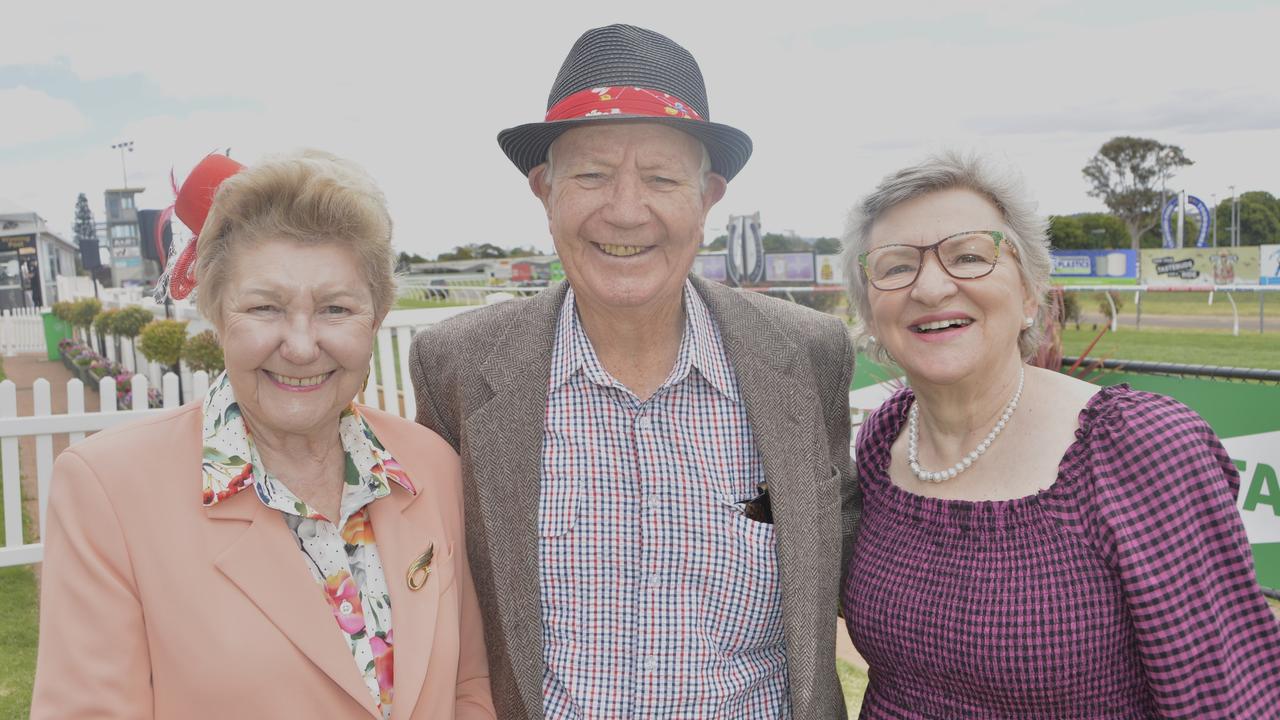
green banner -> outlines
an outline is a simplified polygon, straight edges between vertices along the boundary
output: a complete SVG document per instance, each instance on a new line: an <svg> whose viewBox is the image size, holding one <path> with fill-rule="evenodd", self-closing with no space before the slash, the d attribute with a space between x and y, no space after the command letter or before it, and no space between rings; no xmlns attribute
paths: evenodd
<svg viewBox="0 0 1280 720"><path fill-rule="evenodd" d="M1135 389L1168 395L1189 406L1203 417L1219 436L1241 475L1241 484L1237 505L1251 544L1259 584L1280 591L1280 385L1236 382L1108 371L1095 380L1101 386L1129 383ZM897 372L877 365L859 355L850 395L850 406L855 411L871 411L903 383Z"/></svg>

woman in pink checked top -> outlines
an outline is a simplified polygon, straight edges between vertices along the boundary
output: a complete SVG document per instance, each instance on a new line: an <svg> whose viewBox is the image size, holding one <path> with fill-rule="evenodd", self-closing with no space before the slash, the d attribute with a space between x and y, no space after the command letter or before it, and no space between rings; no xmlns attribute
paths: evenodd
<svg viewBox="0 0 1280 720"><path fill-rule="evenodd" d="M871 349L902 367L911 386L888 399L862 426L856 446L864 508L845 582L844 613L852 639L871 667L862 718L1280 718L1280 628L1256 585L1249 545L1234 503L1240 478L1220 442L1201 417L1172 399L1119 386L1104 389L1024 363L1039 343L1049 271L1045 224L1018 187L974 158L946 154L891 175L853 211L846 239L850 290Z"/></svg>

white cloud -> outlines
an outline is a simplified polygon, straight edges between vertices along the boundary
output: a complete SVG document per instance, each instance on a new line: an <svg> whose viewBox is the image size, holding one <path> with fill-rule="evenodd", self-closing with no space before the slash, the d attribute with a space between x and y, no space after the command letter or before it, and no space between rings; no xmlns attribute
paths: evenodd
<svg viewBox="0 0 1280 720"><path fill-rule="evenodd" d="M729 213L761 211L767 229L792 229L804 235L839 234L847 208L885 174L945 145L984 149L1020 166L1047 212L1099 209L1079 173L1089 156L1113 134L1138 134L1180 144L1197 163L1178 177L1199 194L1225 193L1227 184L1280 190L1262 158L1280 154L1272 33L1280 24L1280 8L1243 5L1167 13L1164 4L1105 12L1062 0L889 3L807 2L767 3L757 10L713 2L691 13L687 2L660 0L618 8L596 0L549 4L296 3L226 0L212 10L184 11L170 1L80 4L76 9L24 2L11 26L29 29L0 48L0 65L56 59L84 79L136 74L178 99L226 98L249 110L168 114L134 119L118 136L138 143L128 159L131 182L147 185L146 206L169 203L168 172L174 166L179 179L205 152L229 146L242 162L306 144L360 161L388 195L400 247L430 255L465 241L550 246L543 210L494 142L499 129L541 118L550 84L568 48L583 29L620 20L658 29L690 48L708 80L713 119L737 125L753 136L757 152L708 221L708 234L719 234ZM29 174L0 177L0 194L25 198L47 215L67 215L75 192L86 191L97 206L102 187L119 185L119 158L104 147L56 154L24 165ZM46 130L20 119L27 134ZM20 189L5 184L22 176Z"/></svg>
<svg viewBox="0 0 1280 720"><path fill-rule="evenodd" d="M72 103L23 86L13 88L0 88L0 146L0 150L18 147L76 135L89 127L88 121Z"/></svg>

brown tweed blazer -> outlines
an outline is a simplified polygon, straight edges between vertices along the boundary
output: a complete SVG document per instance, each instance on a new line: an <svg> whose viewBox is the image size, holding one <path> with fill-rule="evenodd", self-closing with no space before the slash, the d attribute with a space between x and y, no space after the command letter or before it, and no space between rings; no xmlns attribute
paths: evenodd
<svg viewBox="0 0 1280 720"><path fill-rule="evenodd" d="M484 621L493 698L499 717L542 720L543 657L537 525L545 411L555 328L567 287L561 283L529 299L511 301L468 312L421 332L414 338L410 368L417 399L418 421L444 437L461 455L469 555ZM854 357L847 330L838 318L759 294L691 278L718 325L728 357L735 370L769 485L775 520L792 710L798 720L846 717L834 661L834 621L839 603L840 582L861 503L850 464L848 395Z"/></svg>

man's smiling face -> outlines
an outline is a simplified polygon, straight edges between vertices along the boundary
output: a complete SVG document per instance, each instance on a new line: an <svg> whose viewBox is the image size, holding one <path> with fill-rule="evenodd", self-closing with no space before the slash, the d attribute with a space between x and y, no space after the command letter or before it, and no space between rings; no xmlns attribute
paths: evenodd
<svg viewBox="0 0 1280 720"><path fill-rule="evenodd" d="M707 211L725 192L724 178L703 170L704 150L695 137L658 123L609 121L600 125L570 129L552 144L552 164L536 167L530 174L530 185L544 204L556 250L579 303L595 308L621 310L658 306L681 299L683 286L702 241Z"/></svg>

